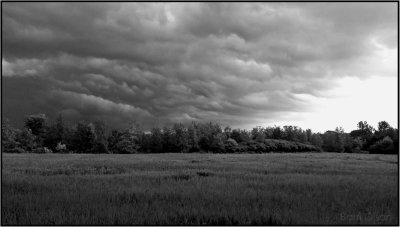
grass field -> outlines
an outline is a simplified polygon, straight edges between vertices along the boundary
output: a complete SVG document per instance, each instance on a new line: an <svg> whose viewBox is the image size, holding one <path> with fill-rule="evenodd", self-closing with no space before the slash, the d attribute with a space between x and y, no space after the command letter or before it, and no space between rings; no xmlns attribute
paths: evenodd
<svg viewBox="0 0 400 227"><path fill-rule="evenodd" d="M387 155L312 153L293 153L287 154L272 153L268 154L146 154L122 155L56 154L3 154L2 165L2 198L1 219L2 225L12 224L23 225L47 225L51 224L66 225L112 225L116 224L143 225L239 225L344 224L398 224L398 167L397 156Z"/></svg>

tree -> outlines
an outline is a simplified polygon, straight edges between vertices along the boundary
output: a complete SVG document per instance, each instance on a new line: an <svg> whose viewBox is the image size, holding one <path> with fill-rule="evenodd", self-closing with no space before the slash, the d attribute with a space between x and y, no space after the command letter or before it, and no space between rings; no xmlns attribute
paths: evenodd
<svg viewBox="0 0 400 227"><path fill-rule="evenodd" d="M273 136L274 128L270 127L266 127L264 131L265 137L266 138L270 139L274 138Z"/></svg>
<svg viewBox="0 0 400 227"><path fill-rule="evenodd" d="M233 139L232 138L228 138L225 142L224 147L225 147L225 151L228 153L233 153L238 152L239 148L239 146L237 142Z"/></svg>
<svg viewBox="0 0 400 227"><path fill-rule="evenodd" d="M35 115L30 115L25 118L25 128L30 129L32 134L35 136L35 140L36 146L42 147L44 142L45 137L47 130L46 122L47 118L44 114L39 114Z"/></svg>
<svg viewBox="0 0 400 227"><path fill-rule="evenodd" d="M254 128L253 128L251 133L252 135L252 139L258 142L264 142L265 138L265 136L264 129L262 127L258 126Z"/></svg>
<svg viewBox="0 0 400 227"><path fill-rule="evenodd" d="M173 127L173 129L175 137L175 146L177 149L176 153L177 152L188 152L189 148L189 144L188 132L187 130L183 124L174 124Z"/></svg>
<svg viewBox="0 0 400 227"><path fill-rule="evenodd" d="M378 122L378 132L383 133L390 128L391 128L389 124L390 123L388 123L385 121L382 121Z"/></svg>
<svg viewBox="0 0 400 227"><path fill-rule="evenodd" d="M216 152L219 153L224 153L225 151L225 145L224 143L226 139L225 135L222 133L218 133L213 136L210 146L210 151Z"/></svg>
<svg viewBox="0 0 400 227"><path fill-rule="evenodd" d="M350 153L353 152L354 148L354 142L351 136L347 133L343 133L342 136L343 144L344 148L344 152Z"/></svg>
<svg viewBox="0 0 400 227"><path fill-rule="evenodd" d="M369 136L370 134L371 136L374 131L374 128L371 126L365 121L361 121L356 125L358 126L358 130L362 131L361 132L361 135L365 137Z"/></svg>
<svg viewBox="0 0 400 227"><path fill-rule="evenodd" d="M357 125L358 129L350 132L350 136L354 139L359 139L361 142L363 151L364 150L368 150L368 148L378 139L373 137L373 132L375 131L373 127L369 125L366 121L360 121Z"/></svg>
<svg viewBox="0 0 400 227"><path fill-rule="evenodd" d="M189 125L188 130L188 141L189 151L192 152L196 152L200 151L200 147L198 143L199 143L199 139L197 126L195 122L193 122Z"/></svg>
<svg viewBox="0 0 400 227"><path fill-rule="evenodd" d="M308 143L308 139L309 141L307 133L308 132L302 131L300 132L299 133L299 137L298 137L300 142L303 143Z"/></svg>
<svg viewBox="0 0 400 227"><path fill-rule="evenodd" d="M135 122L131 123L127 129L114 130L109 134L104 123L100 121L92 123L80 122L73 128L66 125L60 114L52 125L46 125L47 117L43 114L36 115L30 115L25 118L25 126L23 130L13 129L6 120L2 122L2 150L6 152L51 152L51 150L62 152L68 151L82 153L105 153L109 152L116 153L159 152L195 152L199 151L216 152L241 152L250 151L254 152L283 151L295 152L302 151L318 151L322 148L329 152L351 152L364 150L373 153L398 153L398 129L393 128L385 121L380 121L376 130L365 121L358 122L357 129L350 132L350 134L344 132L344 128L338 127L333 131L328 131L323 134L314 134L310 129L304 130L296 126L286 126L282 128L277 126L264 128L257 126L250 131L238 129L233 130L228 126L222 129L220 125L215 123L199 123L193 122L187 126L177 122L172 127L154 128L149 132L144 132L140 129L140 125Z"/></svg>
<svg viewBox="0 0 400 227"><path fill-rule="evenodd" d="M341 127L336 127L335 129L335 133L336 132L340 134L343 134L344 133L344 129Z"/></svg>
<svg viewBox="0 0 400 227"><path fill-rule="evenodd" d="M166 126L164 126L163 129L163 151L166 152L176 152L176 148L175 137L174 133L172 129Z"/></svg>
<svg viewBox="0 0 400 227"><path fill-rule="evenodd" d="M118 142L121 136L121 133L117 130L112 130L110 134L107 139L108 145L108 150L112 153L118 153L117 150L116 145Z"/></svg>
<svg viewBox="0 0 400 227"><path fill-rule="evenodd" d="M218 124L214 124L210 122L208 123L200 124L198 125L199 145L200 149L206 151L210 151L216 148L213 148L213 144L217 143L214 141L216 136L219 134L223 134L221 126Z"/></svg>
<svg viewBox="0 0 400 227"><path fill-rule="evenodd" d="M73 138L73 148L76 152L81 153L91 153L93 150L95 143L96 136L95 132L95 128L93 124L91 123L79 122L76 127Z"/></svg>
<svg viewBox="0 0 400 227"><path fill-rule="evenodd" d="M94 133L95 135L93 149L93 153L109 153L108 148L108 143L106 133L106 127L104 122L100 121L96 121L93 125L94 125Z"/></svg>
<svg viewBox="0 0 400 227"><path fill-rule="evenodd" d="M267 147L266 146L263 141L262 143L257 141L251 141L247 143L247 150L253 152L262 153L266 152Z"/></svg>
<svg viewBox="0 0 400 227"><path fill-rule="evenodd" d="M230 138L231 136L232 131L231 127L227 126L224 128L224 133L226 137L226 138Z"/></svg>
<svg viewBox="0 0 400 227"><path fill-rule="evenodd" d="M152 139L151 138L151 133L149 133L143 132L140 137L139 142L140 148L139 150L140 152L149 153L153 152L151 146Z"/></svg>
<svg viewBox="0 0 400 227"><path fill-rule="evenodd" d="M311 144L321 148L323 144L323 141L319 133L317 134L313 134L311 138Z"/></svg>
<svg viewBox="0 0 400 227"><path fill-rule="evenodd" d="M66 128L65 123L61 114L57 117L56 122L54 128L55 128L55 132L56 136L59 140L59 142L63 143L65 139Z"/></svg>
<svg viewBox="0 0 400 227"><path fill-rule="evenodd" d="M284 134L282 130L279 126L275 126L273 130L272 137L274 139L281 139L285 136L282 135Z"/></svg>
<svg viewBox="0 0 400 227"><path fill-rule="evenodd" d="M307 129L306 132L306 134L308 142L310 142L311 144L313 134L311 129Z"/></svg>
<svg viewBox="0 0 400 227"><path fill-rule="evenodd" d="M344 144L344 129L341 127L337 127L335 131L337 132L334 135L335 148L335 152L337 152L341 153L345 151Z"/></svg>
<svg viewBox="0 0 400 227"><path fill-rule="evenodd" d="M322 147L325 151L330 152L340 152L338 153L344 152L344 145L341 133L336 131L328 131L324 133L323 138L323 143Z"/></svg>
<svg viewBox="0 0 400 227"><path fill-rule="evenodd" d="M25 118L25 127L31 130L32 134L36 136L37 136L45 132L46 123L47 117L46 118L45 114L38 114L36 115L30 115Z"/></svg>
<svg viewBox="0 0 400 227"><path fill-rule="evenodd" d="M296 136L295 131L296 129L292 126L283 126L284 136L285 134L284 139L290 141L296 141Z"/></svg>
<svg viewBox="0 0 400 227"><path fill-rule="evenodd" d="M135 137L130 133L126 131L124 132L123 132L119 138L119 139L115 146L115 151L117 151L113 153L127 154L136 153L138 152L140 148L139 144L135 141Z"/></svg>
<svg viewBox="0 0 400 227"><path fill-rule="evenodd" d="M57 118L55 123L49 127L48 128L43 136L43 146L48 147L53 150L59 151L57 150L59 149L54 149L58 146L56 145L60 143L62 144L66 142L66 137L67 129L61 114Z"/></svg>
<svg viewBox="0 0 400 227"><path fill-rule="evenodd" d="M387 135L384 139L380 140L372 145L369 150L371 154L372 153L391 154L398 153L398 150L395 150L395 147L392 139L388 136Z"/></svg>
<svg viewBox="0 0 400 227"><path fill-rule="evenodd" d="M151 129L150 144L150 148L151 152L156 153L162 153L163 151L163 137L161 129L157 127Z"/></svg>
<svg viewBox="0 0 400 227"><path fill-rule="evenodd" d="M113 130L108 138L108 148L111 153L127 154L136 153L139 151L140 147L138 143L137 138L133 133L131 130L125 130L121 131L117 130Z"/></svg>
<svg viewBox="0 0 400 227"><path fill-rule="evenodd" d="M246 143L250 141L251 141L251 137L250 133L245 130L235 129L232 131L231 138L233 139L239 143Z"/></svg>
<svg viewBox="0 0 400 227"><path fill-rule="evenodd" d="M1 140L2 144L1 149L2 147L2 151L6 152L11 151L15 149L17 145L16 138L16 130L11 127L7 118L1 121L3 122L2 123Z"/></svg>
<svg viewBox="0 0 400 227"><path fill-rule="evenodd" d="M24 128L23 130L19 131L16 135L16 139L18 147L22 148L23 150L27 152L32 152L36 147L37 149L36 137L29 128Z"/></svg>

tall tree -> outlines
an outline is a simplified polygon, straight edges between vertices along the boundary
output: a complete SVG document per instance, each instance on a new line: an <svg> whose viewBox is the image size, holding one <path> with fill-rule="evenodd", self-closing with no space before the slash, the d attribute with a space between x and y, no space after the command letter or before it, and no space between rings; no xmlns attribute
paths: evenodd
<svg viewBox="0 0 400 227"><path fill-rule="evenodd" d="M150 144L150 148L151 152L158 153L162 153L163 151L163 137L161 128L155 127L151 129Z"/></svg>
<svg viewBox="0 0 400 227"><path fill-rule="evenodd" d="M175 138L175 146L177 150L176 152L188 152L189 148L189 144L188 132L186 128L183 124L177 124L177 123L173 125L173 127Z"/></svg>
<svg viewBox="0 0 400 227"><path fill-rule="evenodd" d="M262 127L258 126L254 128L253 128L251 133L252 135L252 139L258 142L264 142L265 138L265 136L264 129Z"/></svg>
<svg viewBox="0 0 400 227"><path fill-rule="evenodd" d="M307 129L306 132L308 142L312 143L311 142L312 136L313 134L311 129Z"/></svg>
<svg viewBox="0 0 400 227"><path fill-rule="evenodd" d="M27 152L31 152L36 148L38 147L37 140L36 136L32 133L31 129L27 128L22 129L24 130L19 131L16 135L16 139L18 146Z"/></svg>
<svg viewBox="0 0 400 227"><path fill-rule="evenodd" d="M66 128L62 115L59 115L56 120L54 124L50 125L46 131L45 135L44 133L43 146L44 146L50 149L54 151L58 150L56 148L58 144L64 144L66 141L67 128Z"/></svg>
<svg viewBox="0 0 400 227"><path fill-rule="evenodd" d="M319 133L317 134L313 134L311 137L311 144L321 148L323 144L323 142L322 138Z"/></svg>
<svg viewBox="0 0 400 227"><path fill-rule="evenodd" d="M104 122L100 121L96 121L93 125L94 125L94 132L95 136L93 148L93 152L96 153L109 153L108 148L108 143L106 133L106 126Z"/></svg>
<svg viewBox="0 0 400 227"><path fill-rule="evenodd" d="M196 152L200 151L199 141L198 128L196 123L194 122L193 122L189 125L188 130L188 141L189 151L192 152Z"/></svg>
<svg viewBox="0 0 400 227"><path fill-rule="evenodd" d="M79 153L91 153L93 150L95 143L96 136L95 132L95 128L93 124L84 122L79 122L76 126L76 127L73 138L73 148Z"/></svg>
<svg viewBox="0 0 400 227"><path fill-rule="evenodd" d="M324 133L323 138L323 145L322 147L325 151L330 152L340 152L338 153L344 152L344 145L342 135L340 132L334 131L328 131Z"/></svg>
<svg viewBox="0 0 400 227"><path fill-rule="evenodd" d="M47 117L46 118L45 114L37 114L35 115L30 115L25 118L25 127L31 130L32 134L36 136L37 136L45 132L46 123Z"/></svg>
<svg viewBox="0 0 400 227"><path fill-rule="evenodd" d="M379 123L378 121L378 131L380 132L384 132L390 128L390 126L388 122L384 121L380 121Z"/></svg>
<svg viewBox="0 0 400 227"><path fill-rule="evenodd" d="M2 119L1 138L1 145L2 151L9 152L7 151L11 151L16 148L17 145L16 138L17 131L13 128L11 126L8 119Z"/></svg>

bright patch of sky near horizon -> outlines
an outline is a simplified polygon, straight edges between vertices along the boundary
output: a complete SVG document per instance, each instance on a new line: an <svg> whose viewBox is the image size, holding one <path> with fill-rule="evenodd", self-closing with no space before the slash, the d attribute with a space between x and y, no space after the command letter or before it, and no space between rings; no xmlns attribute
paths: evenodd
<svg viewBox="0 0 400 227"><path fill-rule="evenodd" d="M366 121L376 128L378 121L385 120L397 128L398 108L397 86L398 82L397 3L115 3L3 3L2 98L3 116L20 126L25 115L42 112L53 118L60 113L69 121L88 120L102 120L112 127L125 127L128 122L137 120L145 129L175 122L208 121L249 129L256 126L295 125L321 132L340 126L348 132L355 129L358 121Z"/></svg>
<svg viewBox="0 0 400 227"><path fill-rule="evenodd" d="M366 121L376 129L379 121L385 120L392 126L397 128L397 110L398 106L397 91L397 78L385 78L373 77L363 81L354 77L348 77L342 79L339 83L338 87L328 93L333 94L340 94L339 96L330 98L320 98L307 96L303 97L313 108L309 112L295 113L287 116L287 120L276 122L269 122L266 119L267 124L259 124L264 127L275 125L279 126L290 125L296 125L304 128L310 128L317 132L324 132L328 130L333 130L337 127L343 127L346 133L356 129L359 121ZM255 125L242 126L242 127L250 129ZM356 92L354 91L354 87L357 87Z"/></svg>
<svg viewBox="0 0 400 227"><path fill-rule="evenodd" d="M378 74L365 79L361 79L357 77L344 77L339 79L337 85L334 89L328 90L326 96L329 98L320 98L309 95L298 95L303 99L311 106L309 112L296 113L286 116L287 120L275 122L272 122L266 119L266 123L259 125L265 127L275 125L279 126L290 125L296 125L305 128L310 128L317 132L324 132L328 130L333 130L337 127L342 127L347 132L356 129L356 126L359 121L366 121L376 129L379 121L384 120L397 129L398 119L398 77L383 77ZM373 44L378 48L375 56L371 56L372 59L368 68L378 67L390 74L397 75L397 51L386 47L373 40ZM251 129L254 125L243 125L244 128Z"/></svg>

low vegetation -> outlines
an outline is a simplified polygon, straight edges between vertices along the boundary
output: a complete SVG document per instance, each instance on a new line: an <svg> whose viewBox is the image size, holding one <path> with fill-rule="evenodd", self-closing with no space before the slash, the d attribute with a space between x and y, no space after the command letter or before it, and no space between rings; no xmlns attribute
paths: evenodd
<svg viewBox="0 0 400 227"><path fill-rule="evenodd" d="M304 130L296 126L270 127L257 127L250 130L232 129L228 127L222 128L219 124L194 122L187 124L173 124L172 127L154 128L146 132L140 129L139 124L131 124L127 129L108 129L102 121L93 123L81 122L73 126L66 124L61 115L51 124L44 114L26 116L23 130L13 128L6 120L2 124L2 151L12 153L117 153L121 154L140 153L166 153L177 152L182 153L201 152L224 153L255 153L280 152L316 152L325 151L330 152L398 154L398 130L392 127L385 121L378 122L378 129L375 129L366 122L360 121L357 126L359 128L346 134L343 129L339 127L334 131L328 131L323 134L319 133L313 133L310 129Z"/></svg>
<svg viewBox="0 0 400 227"><path fill-rule="evenodd" d="M303 153L235 154L203 154L197 153L187 154L170 153L162 154L111 155L107 154L3 154L2 179L2 194L1 225L282 225L351 225L355 224L370 225L398 225L398 167L397 156L376 154Z"/></svg>

